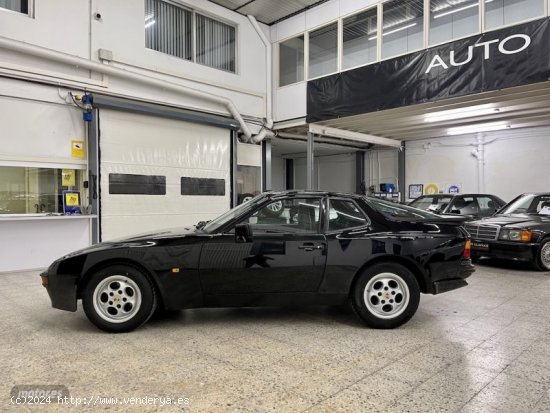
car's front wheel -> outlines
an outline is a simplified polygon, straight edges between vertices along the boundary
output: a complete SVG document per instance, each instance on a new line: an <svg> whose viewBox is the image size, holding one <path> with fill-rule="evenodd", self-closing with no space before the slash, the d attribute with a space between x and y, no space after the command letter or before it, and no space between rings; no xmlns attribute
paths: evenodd
<svg viewBox="0 0 550 413"><path fill-rule="evenodd" d="M539 248L536 260L536 266L539 270L544 271L550 271L550 239L544 241Z"/></svg>
<svg viewBox="0 0 550 413"><path fill-rule="evenodd" d="M366 269L355 282L351 297L354 310L367 325L374 328L389 329L397 327L407 322L415 313L418 307L420 299L420 288L414 275L404 266L394 263L380 263Z"/></svg>
<svg viewBox="0 0 550 413"><path fill-rule="evenodd" d="M104 331L117 333L130 331L144 324L154 312L157 304L155 290L148 277L140 270L131 266L121 265L113 265L99 270L90 277L83 291L82 298L85 314L92 323Z"/></svg>

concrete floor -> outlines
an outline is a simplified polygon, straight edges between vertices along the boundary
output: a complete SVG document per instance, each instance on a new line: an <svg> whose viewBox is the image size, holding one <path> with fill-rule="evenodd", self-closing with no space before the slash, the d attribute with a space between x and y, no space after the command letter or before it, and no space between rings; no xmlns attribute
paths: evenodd
<svg viewBox="0 0 550 413"><path fill-rule="evenodd" d="M36 273L0 274L0 390L4 397L0 411L59 411L59 406L15 406L8 404L11 386L25 384L65 384L73 397L117 397L121 404L109 407L111 411L156 411L345 412L550 412L550 274L538 273L521 266L493 263L479 265L468 287L438 296L423 296L418 312L408 324L396 330L380 331L363 328L349 308L247 309L198 309L154 319L137 331L121 335L110 335L99 331L87 321L81 307L76 314L53 309ZM167 407L124 405L123 397L161 396L188 398L188 405ZM62 409L82 411L103 410L98 404Z"/></svg>

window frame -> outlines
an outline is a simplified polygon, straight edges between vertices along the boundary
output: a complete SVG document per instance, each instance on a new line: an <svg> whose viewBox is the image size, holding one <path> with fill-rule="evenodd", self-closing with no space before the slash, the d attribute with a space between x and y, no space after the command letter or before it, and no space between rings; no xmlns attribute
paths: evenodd
<svg viewBox="0 0 550 413"><path fill-rule="evenodd" d="M191 59L182 58L154 49L147 47L146 42L145 27L144 30L144 39L145 49L157 53L182 61L197 64L207 68L221 71L230 74L239 75L240 63L240 50L239 45L240 35L239 24L208 12L202 9L198 9L185 5L174 0L156 0L167 3L171 5L187 11L191 13ZM234 29L234 42L235 70L233 71L228 70L211 66L197 61L197 14L202 16L231 27Z"/></svg>
<svg viewBox="0 0 550 413"><path fill-rule="evenodd" d="M308 65L307 57L306 53L309 53L309 39L308 32L303 32L303 33L282 39L277 42L277 80L277 87L280 89L300 84L308 81L307 77ZM281 85L281 59L280 48L281 44L288 41L302 36L304 37L303 60L302 80L284 85Z"/></svg>
<svg viewBox="0 0 550 413"><path fill-rule="evenodd" d="M338 18L337 20L331 21L327 23L324 23L308 30L307 33L307 49L305 44L304 47L304 57L305 81L307 81L333 75L339 73L341 68L341 60L342 62L341 51L343 50L342 43L342 18ZM329 26L336 24L336 71L331 72L321 75L313 77L310 76L310 35L311 33ZM306 37L304 37L304 42L306 42ZM307 55L305 54L307 50Z"/></svg>
<svg viewBox="0 0 550 413"><path fill-rule="evenodd" d="M324 222L325 234L329 235L330 234L345 233L343 232L355 231L361 229L369 228L373 224L370 218L359 204L354 199L342 197L334 196L328 196L326 199L325 215ZM355 207L359 210L365 219L367 224L341 229L330 230L330 215L331 201L336 200L353 203Z"/></svg>
<svg viewBox="0 0 550 413"><path fill-rule="evenodd" d="M26 13L20 12L10 9L2 7L0 7L0 12L3 12L19 16L26 16L30 18L34 18L34 13L35 7L34 0L27 0L27 6L28 12Z"/></svg>

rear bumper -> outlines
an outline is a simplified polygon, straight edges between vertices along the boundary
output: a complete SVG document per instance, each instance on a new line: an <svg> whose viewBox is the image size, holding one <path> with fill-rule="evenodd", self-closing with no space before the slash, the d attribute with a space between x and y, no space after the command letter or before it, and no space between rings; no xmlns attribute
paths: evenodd
<svg viewBox="0 0 550 413"><path fill-rule="evenodd" d="M467 278L475 272L475 267L472 265L471 260L459 260L461 261L437 263L430 264L431 283L429 292L433 294L439 294L469 285L465 280Z"/></svg>
<svg viewBox="0 0 550 413"><path fill-rule="evenodd" d="M504 242L506 241L492 241L476 240L472 239L471 241L488 245L488 250L475 249L472 247L471 255L475 258L484 257L513 260L531 262L535 260L539 246L538 244L534 243Z"/></svg>
<svg viewBox="0 0 550 413"><path fill-rule="evenodd" d="M70 275L48 274L45 272L40 275L42 280L42 284L46 289L50 298L53 308L70 311L77 311L77 283L78 275Z"/></svg>

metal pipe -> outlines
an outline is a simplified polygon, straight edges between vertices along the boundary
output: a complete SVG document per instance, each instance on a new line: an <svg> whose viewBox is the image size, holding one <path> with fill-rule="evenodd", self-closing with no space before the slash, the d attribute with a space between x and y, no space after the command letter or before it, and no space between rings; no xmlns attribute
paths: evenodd
<svg viewBox="0 0 550 413"><path fill-rule="evenodd" d="M49 49L8 38L0 35L0 48L30 55L44 59L51 60L115 77L127 79L152 86L201 99L205 99L224 106L233 117L240 125L242 133L246 136L248 141L252 138L252 134L233 102L228 98L188 87L164 80L157 79L146 75L107 65L95 62Z"/></svg>
<svg viewBox="0 0 550 413"><path fill-rule="evenodd" d="M484 138L482 133L478 133L477 138L477 150L478 172L478 193L484 193L485 173L485 145Z"/></svg>
<svg viewBox="0 0 550 413"><path fill-rule="evenodd" d="M272 46L270 41L269 41L260 27L255 17L251 15L247 15L248 18L258 35L266 47L266 122L263 129L255 136L250 139L251 142L258 143L268 136L273 136L272 128L274 123L272 115Z"/></svg>

